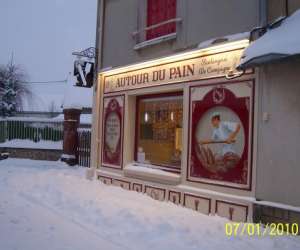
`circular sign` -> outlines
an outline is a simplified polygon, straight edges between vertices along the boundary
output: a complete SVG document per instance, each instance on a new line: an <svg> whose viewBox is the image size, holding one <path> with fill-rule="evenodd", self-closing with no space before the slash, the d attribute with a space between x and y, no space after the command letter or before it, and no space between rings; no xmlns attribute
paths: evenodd
<svg viewBox="0 0 300 250"><path fill-rule="evenodd" d="M240 160L244 150L245 144L245 138L244 129L240 120L237 114L229 108L223 106L220 106L209 109L204 114L198 122L195 135L197 139L196 152L196 156L203 166L204 168L213 173L222 172L226 172L231 169L235 168ZM238 130L235 137L232 141L229 141L229 136ZM218 124L213 124L212 120L214 116L218 116L217 119L219 119Z"/></svg>

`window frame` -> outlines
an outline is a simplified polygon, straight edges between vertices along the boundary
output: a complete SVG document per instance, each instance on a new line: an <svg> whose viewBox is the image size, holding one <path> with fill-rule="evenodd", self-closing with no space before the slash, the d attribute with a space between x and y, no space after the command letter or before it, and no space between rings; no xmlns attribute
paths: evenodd
<svg viewBox="0 0 300 250"><path fill-rule="evenodd" d="M185 91L181 90L179 91L170 92L162 93L158 93L142 95L136 97L136 109L135 124L134 153L134 160L137 164L138 139L139 139L139 118L140 120L139 104L141 100L156 98L172 97L181 96L183 104L184 104L184 92ZM170 172L179 173L181 173L182 167L182 161L183 159L181 157L181 163L179 167L172 165L155 164L151 163L150 164L146 163L138 163L138 164L143 165L147 165L152 167L158 169ZM183 126L182 129L184 129Z"/></svg>
<svg viewBox="0 0 300 250"><path fill-rule="evenodd" d="M174 1L175 7L174 12L175 10L175 15L164 20L162 20L156 23L150 24L149 23L149 19L153 18L149 16L149 11L150 13L149 6L149 1L151 0L146 0L146 17L145 24L146 27L144 36L144 40L146 41L150 41L156 39L173 34L176 34L177 30L177 22L176 22L178 14L177 6L178 4L177 0L167 0L170 1ZM164 10L164 14L168 17L168 13L169 9L168 8ZM169 26L173 25L174 31L169 31L168 33ZM157 19L162 13L160 12L155 12ZM161 29L167 29L164 31L158 31ZM149 27L153 27L151 29L147 30ZM154 27L153 26L159 26L155 28ZM165 3L166 0L162 1ZM156 34L158 33L163 33L161 34ZM161 5L161 4L162 3L158 4Z"/></svg>
<svg viewBox="0 0 300 250"><path fill-rule="evenodd" d="M133 49L137 51L144 48L158 44L177 39L177 35L180 29L179 28L183 21L181 17L179 17L179 13L181 6L180 1L176 0L176 16L173 18L157 24L149 26L147 24L147 12L148 0L142 0L138 2L137 15L137 25L136 30L131 33L131 35L135 42ZM147 34L147 31L153 26L158 26L165 25L162 23L170 21L168 22L173 23L174 23L175 27L175 32L171 33L147 40L146 38Z"/></svg>

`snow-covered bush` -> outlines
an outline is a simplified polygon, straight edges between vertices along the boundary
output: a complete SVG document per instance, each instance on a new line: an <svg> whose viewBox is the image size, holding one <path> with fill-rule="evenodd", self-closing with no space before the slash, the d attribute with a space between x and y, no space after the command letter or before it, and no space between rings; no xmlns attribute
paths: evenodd
<svg viewBox="0 0 300 250"><path fill-rule="evenodd" d="M11 62L6 65L0 65L0 116L4 117L8 116L12 116L15 112L22 109L22 104L24 99L30 95L30 91L29 86L25 84L26 80L26 74L22 71L20 67Z"/></svg>

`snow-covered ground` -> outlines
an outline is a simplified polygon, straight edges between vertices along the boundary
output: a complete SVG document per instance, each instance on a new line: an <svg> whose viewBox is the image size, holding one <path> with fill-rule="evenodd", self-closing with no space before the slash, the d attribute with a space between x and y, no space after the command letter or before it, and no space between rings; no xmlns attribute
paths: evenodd
<svg viewBox="0 0 300 250"><path fill-rule="evenodd" d="M83 250L87 249L92 250L100 249L107 250L128 249L132 250L155 249L171 250L184 249L226 250L241 249L245 250L252 249L281 249L300 249L300 237L251 237L247 236L232 238L226 236L224 228L227 220L218 217L206 216L188 209L165 202L158 202L144 195L133 192L123 190L117 187L107 186L97 181L90 181L85 179L85 169L68 167L59 162L53 162L9 159L0 161L0 250Z"/></svg>

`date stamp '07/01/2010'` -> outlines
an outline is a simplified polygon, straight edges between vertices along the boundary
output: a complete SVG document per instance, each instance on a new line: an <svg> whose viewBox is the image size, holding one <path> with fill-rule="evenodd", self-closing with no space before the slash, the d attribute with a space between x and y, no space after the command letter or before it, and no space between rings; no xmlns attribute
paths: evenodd
<svg viewBox="0 0 300 250"><path fill-rule="evenodd" d="M272 236L270 237L276 236L299 235L299 225L296 223L269 223L265 225L258 223L236 223L232 222L230 223L226 223L225 226L225 234L230 237L233 236Z"/></svg>

